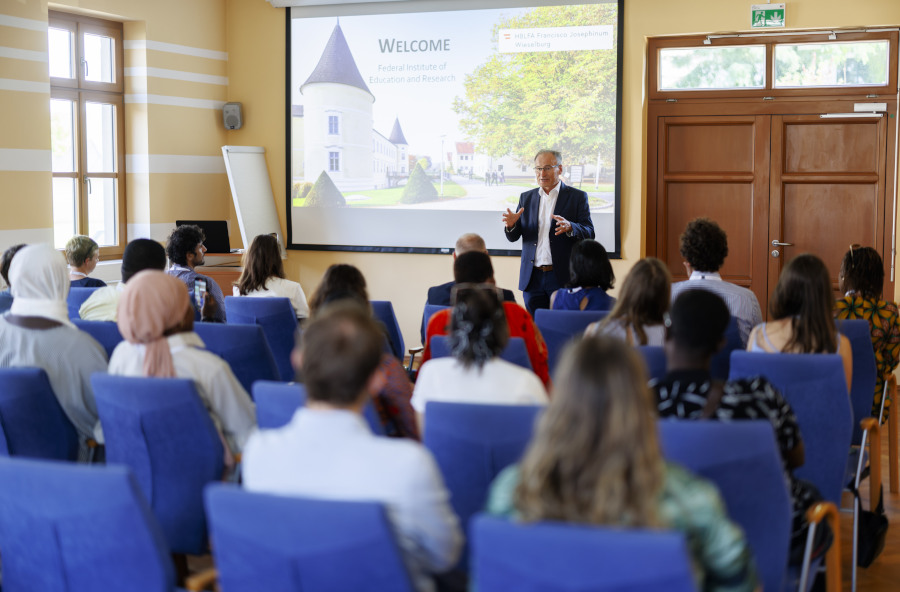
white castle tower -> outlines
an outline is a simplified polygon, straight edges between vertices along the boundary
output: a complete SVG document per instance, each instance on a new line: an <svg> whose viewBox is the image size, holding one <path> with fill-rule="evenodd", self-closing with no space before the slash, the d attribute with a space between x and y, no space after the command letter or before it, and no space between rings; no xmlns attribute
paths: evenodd
<svg viewBox="0 0 900 592"><path fill-rule="evenodd" d="M363 80L338 21L313 72L299 89L303 96L304 122L304 179L313 183L324 170L341 191L372 189L374 185L372 143L374 97Z"/></svg>
<svg viewBox="0 0 900 592"><path fill-rule="evenodd" d="M408 159L408 143L404 135L398 118L395 117L395 121L389 139L390 142L395 145L397 149L396 170L399 175L407 175L410 173Z"/></svg>

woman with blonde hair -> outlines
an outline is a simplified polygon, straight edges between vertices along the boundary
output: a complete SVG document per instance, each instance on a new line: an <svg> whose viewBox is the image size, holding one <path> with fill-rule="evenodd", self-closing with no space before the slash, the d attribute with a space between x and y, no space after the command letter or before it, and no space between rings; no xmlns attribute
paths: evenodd
<svg viewBox="0 0 900 592"><path fill-rule="evenodd" d="M90 237L82 235L76 235L67 242L65 249L66 258L70 267L69 274L72 287L83 287L88 288L103 287L107 284L101 280L88 277L95 269L99 261L99 245Z"/></svg>
<svg viewBox="0 0 900 592"><path fill-rule="evenodd" d="M664 316L670 307L671 275L665 264L659 259L648 257L638 261L625 278L615 306L606 318L589 326L586 331L586 335L611 335L624 340L630 345L643 345L662 346L664 342Z"/></svg>
<svg viewBox="0 0 900 592"><path fill-rule="evenodd" d="M300 284L286 279L281 256L281 250L276 235L262 234L254 238L243 259L243 270L237 284L233 289L233 296L268 297L288 297L298 318L305 318L309 316L309 307L304 293Z"/></svg>
<svg viewBox="0 0 900 592"><path fill-rule="evenodd" d="M570 346L563 354L550 403L538 423L535 435L520 465L506 468L493 483L486 508L489 513L532 522L546 520L621 527L670 529L684 532L693 560L701 591L750 591L757 587L757 576L750 552L741 529L729 520L715 486L662 459L657 433L655 409L640 355L617 339L603 336L585 339Z"/></svg>

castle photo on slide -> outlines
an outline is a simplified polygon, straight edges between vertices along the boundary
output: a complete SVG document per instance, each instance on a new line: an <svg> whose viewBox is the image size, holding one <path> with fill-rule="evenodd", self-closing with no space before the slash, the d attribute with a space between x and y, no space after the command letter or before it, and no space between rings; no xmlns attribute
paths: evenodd
<svg viewBox="0 0 900 592"><path fill-rule="evenodd" d="M564 181L589 193L592 215L614 214L616 153L617 3L345 17L291 19L291 206L501 211L516 205L520 192L535 186L532 157L540 148L560 149L564 158Z"/></svg>

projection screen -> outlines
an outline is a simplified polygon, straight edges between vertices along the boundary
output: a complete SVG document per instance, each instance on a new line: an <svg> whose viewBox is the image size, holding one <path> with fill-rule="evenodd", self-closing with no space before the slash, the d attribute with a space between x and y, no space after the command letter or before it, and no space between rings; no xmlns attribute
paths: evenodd
<svg viewBox="0 0 900 592"><path fill-rule="evenodd" d="M492 254L518 255L521 245L505 240L500 214L516 207L521 193L536 186L532 160L539 149L559 150L563 156L563 182L587 192L597 238L612 256L619 256L622 1L577 3L523 1L485 3L468 0L411 1L294 8L288 10L288 126L288 248L299 249L426 253L448 252L460 234L474 231L484 237Z"/></svg>

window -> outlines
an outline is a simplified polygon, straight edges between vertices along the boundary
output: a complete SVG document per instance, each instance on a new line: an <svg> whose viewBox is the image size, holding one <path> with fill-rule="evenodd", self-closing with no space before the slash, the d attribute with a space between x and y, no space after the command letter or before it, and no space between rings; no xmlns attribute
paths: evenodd
<svg viewBox="0 0 900 592"><path fill-rule="evenodd" d="M775 46L774 75L774 85L777 88L855 86L885 86L888 82L889 42L885 40L848 42L779 44Z"/></svg>
<svg viewBox="0 0 900 592"><path fill-rule="evenodd" d="M329 151L329 171L332 172L340 171L340 153L336 151Z"/></svg>
<svg viewBox="0 0 900 592"><path fill-rule="evenodd" d="M122 24L50 11L48 32L49 72L51 79L51 99L50 110L51 132L53 221L55 246L61 248L75 234L87 234L100 245L102 256L120 256L125 244L124 155L124 105L122 53Z"/></svg>
<svg viewBox="0 0 900 592"><path fill-rule="evenodd" d="M763 88L765 84L766 48L760 44L739 46L678 48L661 49L659 55L659 69L660 75L659 86L660 90L700 90L750 88Z"/></svg>
<svg viewBox="0 0 900 592"><path fill-rule="evenodd" d="M340 133L339 128L339 117L336 115L328 115L328 134L332 135L336 135Z"/></svg>

